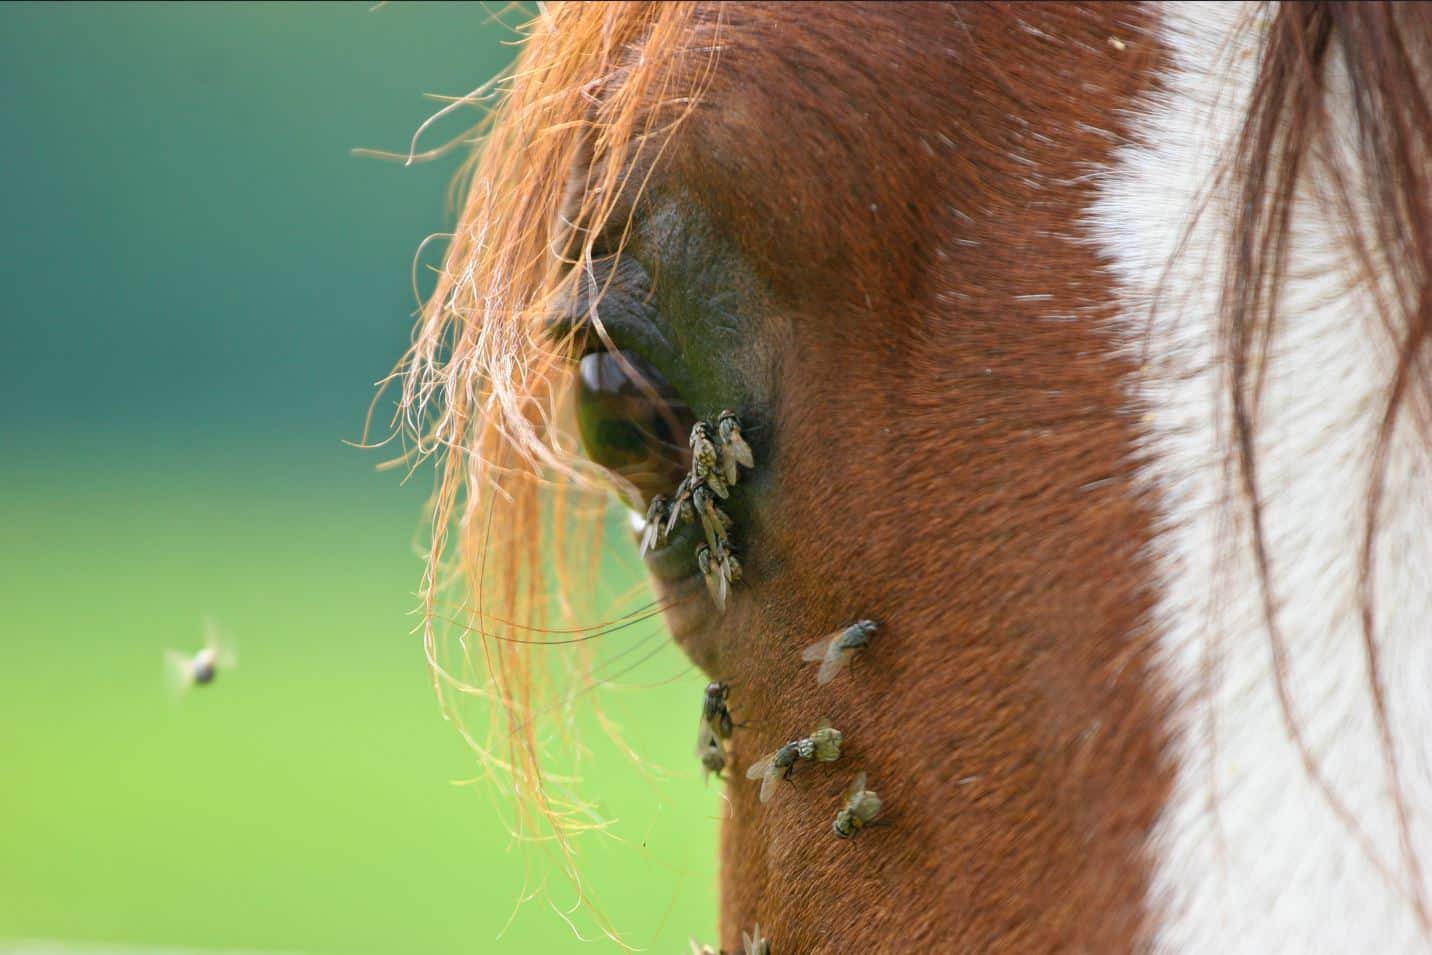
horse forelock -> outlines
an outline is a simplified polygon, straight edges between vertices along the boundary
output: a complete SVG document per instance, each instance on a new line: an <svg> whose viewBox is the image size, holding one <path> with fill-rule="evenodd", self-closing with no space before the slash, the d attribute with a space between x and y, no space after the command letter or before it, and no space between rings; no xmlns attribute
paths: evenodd
<svg viewBox="0 0 1432 955"><path fill-rule="evenodd" d="M595 531L594 480L563 421L570 352L546 332L551 311L578 294L599 321L590 261L621 247L643 195L661 196L731 249L765 309L759 355L778 441L772 445L777 500L756 505L749 585L721 628L720 677L765 709L761 725L736 735L734 755L743 766L820 717L848 729L851 765L877 780L894 824L852 850L809 835L834 779L765 807L738 784L723 833L722 934L728 950L758 920L779 950L941 947L1215 950L1218 945L1384 943L1420 939L1412 880L1425 820L1398 828L1396 800L1356 797L1385 766L1332 745L1322 793L1290 737L1275 687L1288 678L1295 700L1330 700L1378 752L1377 718L1357 681L1357 540L1360 469L1381 453L1389 475L1379 591L1392 636L1409 631L1423 606L1389 565L1427 557L1414 529L1430 526L1417 437L1397 424L1382 453L1373 443L1388 359L1338 307L1363 318L1379 311L1335 281L1297 282L1297 258L1250 279L1283 287L1282 312L1312 315L1306 335L1229 331L1223 277L1240 272L1218 188L1247 184L1278 143L1239 153L1271 18L1117 6L843 5L557 5L536 20L478 160L453 244L408 361L403 407L421 450L443 456L427 585L428 645L440 694L490 698L503 715L475 748L533 802L516 820L524 835L549 825L568 870L569 806L546 793L535 726L547 673L520 644L548 606L549 558L569 536ZM1267 344L1257 454L1262 482L1288 488L1297 506L1264 505L1269 564L1222 556L1227 482L1239 467L1219 342ZM866 668L834 697L815 692L796 660L802 638L843 615L881 618ZM1245 667L1268 652L1262 589L1284 573L1285 641L1326 625L1316 651ZM1393 651L1392 722L1420 726L1414 696L1425 658ZM1330 846L1304 881L1253 855L1293 862L1300 826ZM1411 256L1420 325L1392 320L1394 334L1427 334L1425 240ZM1350 258L1346 247L1298 236L1294 248L1331 268ZM1400 794L1432 774L1405 734ZM1376 888L1332 900L1340 866ZM449 560L468 603L455 611L441 601ZM1300 536L1296 515L1317 511L1316 494L1330 495L1327 519ZM1343 394L1318 382L1320 360L1357 385ZM1315 749L1327 741L1310 704L1296 709ZM1209 725L1246 720L1231 755ZM546 520L542 495L556 484L569 493ZM1333 235L1343 224L1314 217L1292 220ZM1323 594L1348 605L1296 613ZM1223 885L1247 889L1248 901L1230 906ZM1285 793L1291 811L1259 830ZM454 615L461 641L446 642L441 624ZM1372 814L1360 840L1348 816Z"/></svg>
<svg viewBox="0 0 1432 955"><path fill-rule="evenodd" d="M439 699L498 789L516 794L508 827L515 838L546 849L605 933L619 940L576 868L572 837L606 823L560 772L566 748L552 751L550 724L564 743L572 740L560 694L591 669L591 638L641 621L636 616L594 625L581 595L591 593L598 573L594 562L565 559L573 532L599 549L606 494L604 479L583 457L568 416L573 337L553 330L552 318L572 299L590 295L593 258L620 250L620 235L606 248L604 230L640 183L631 181L632 159L645 149L659 149L699 89L678 85L694 74L674 69L683 56L709 63L713 49L691 49L696 6L690 2L546 5L524 28L523 49L510 70L490 86L497 100L481 125L482 145L462 172L461 213L406 356L394 375L401 385L395 427L410 445L407 461L435 460L438 477L430 508L427 569L420 592L425 647ZM474 700L484 706L480 733L470 729L466 711ZM543 627L552 616L585 624L564 630ZM544 645L563 647L557 659L542 658Z"/></svg>

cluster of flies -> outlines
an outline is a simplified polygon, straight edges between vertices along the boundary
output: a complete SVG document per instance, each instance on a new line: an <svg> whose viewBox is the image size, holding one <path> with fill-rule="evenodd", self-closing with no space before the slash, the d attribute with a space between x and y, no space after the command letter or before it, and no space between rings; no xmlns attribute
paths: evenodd
<svg viewBox="0 0 1432 955"><path fill-rule="evenodd" d="M731 539L734 522L718 502L728 500L731 488L740 480L740 468L754 468L754 455L742 435L740 420L734 412L724 409L714 422L698 421L690 432L691 463L689 472L682 480L671 497L656 494L647 509L642 537L642 554L664 545L680 524L699 522L706 538L697 548L695 556L713 601L719 610L724 610L731 585L740 581L742 569Z"/></svg>
<svg viewBox="0 0 1432 955"><path fill-rule="evenodd" d="M732 540L734 522L721 505L741 478L741 469L753 469L755 458L743 435L739 416L726 409L713 421L697 421L689 435L692 464L671 496L655 495L646 513L641 536L642 554L664 546L680 525L699 523L705 537L694 554L716 609L724 613L731 586L742 579L742 568ZM807 734L791 741L747 767L746 778L760 781L760 801L765 804L774 796L781 780L789 780L800 762L829 763L840 759L845 734L824 721ZM729 707L730 685L716 680L705 687L695 753L707 774L722 777L728 762L727 744L738 726ZM816 641L801 654L804 661L820 663L816 678L818 686L830 683L869 642L878 625L872 620L859 620ZM866 787L867 775L859 772L831 827L837 837L846 840L877 819L882 809L881 797ZM751 934L742 933L745 955L770 955L770 945L757 924ZM716 955L716 949L692 943L692 955Z"/></svg>
<svg viewBox="0 0 1432 955"><path fill-rule="evenodd" d="M746 778L760 781L760 801L765 804L773 797L781 780L789 780L799 762L834 762L840 758L845 734L824 721L807 735L789 742L753 763L746 771ZM727 683L716 681L707 685L703 696L696 753L707 773L722 774L727 762L726 744L738 726L727 704L732 691ZM848 666L857 651L867 646L878 625L872 620L861 620L821 638L803 651L802 658L808 662L820 661L817 684L826 685ZM846 840L875 821L883 806L877 793L866 788L867 776L863 771L857 775L831 827L836 837ZM742 933L744 955L770 955L770 945L756 924L752 934ZM717 949L692 942L692 955L723 955Z"/></svg>
<svg viewBox="0 0 1432 955"><path fill-rule="evenodd" d="M840 730L823 722L806 735L788 742L747 767L746 778L760 781L760 801L765 804L772 798L781 780L788 780L801 762L834 762L840 758L844 735ZM712 682L705 688L697 739L696 753L707 773L722 774L727 764L726 744L737 727L728 705L731 689L725 682ZM805 650L801 656L808 662L821 661L816 680L819 685L826 685L849 664L857 651L867 646L877 626L873 620L862 620L823 637ZM848 838L878 815L882 804L877 794L865 788L866 776L860 773L832 827L837 837Z"/></svg>

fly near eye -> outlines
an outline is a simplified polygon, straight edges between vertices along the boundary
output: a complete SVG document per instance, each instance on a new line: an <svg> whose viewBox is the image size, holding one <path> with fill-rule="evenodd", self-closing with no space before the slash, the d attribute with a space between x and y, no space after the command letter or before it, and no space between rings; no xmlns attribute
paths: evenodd
<svg viewBox="0 0 1432 955"><path fill-rule="evenodd" d="M695 419L686 404L655 368L634 352L595 351L583 356L578 365L576 400L578 426L588 458L632 485L645 500L674 486L689 468L690 454L687 436Z"/></svg>

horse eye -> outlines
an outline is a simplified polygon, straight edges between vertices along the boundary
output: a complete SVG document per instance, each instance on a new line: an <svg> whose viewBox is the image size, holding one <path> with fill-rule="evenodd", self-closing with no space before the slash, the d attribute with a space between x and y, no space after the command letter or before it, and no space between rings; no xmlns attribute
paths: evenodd
<svg viewBox="0 0 1432 955"><path fill-rule="evenodd" d="M678 394L650 364L633 352L596 351L585 355L579 363L576 406L579 430L588 458L634 485L643 500L631 504L643 507L656 493L670 494L689 468L688 436L695 418Z"/></svg>

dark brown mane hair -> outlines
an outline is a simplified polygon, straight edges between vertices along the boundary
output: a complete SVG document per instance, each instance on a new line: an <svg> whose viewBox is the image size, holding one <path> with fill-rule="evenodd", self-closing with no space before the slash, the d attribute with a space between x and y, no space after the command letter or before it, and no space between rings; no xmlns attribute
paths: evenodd
<svg viewBox="0 0 1432 955"><path fill-rule="evenodd" d="M1432 213L1429 207L1429 172L1432 168L1432 106L1428 79L1432 58L1432 5L1366 2L1281 3L1268 31L1246 120L1233 157L1235 208L1220 311L1224 369L1231 408L1237 480L1249 507L1255 559L1274 659L1279 705L1308 772L1345 824L1366 843L1358 823L1328 784L1305 742L1285 682L1287 650L1276 620L1276 580L1272 578L1264 529L1255 441L1263 380L1277 327L1279 296L1290 265L1291 228L1299 188L1311 174L1324 176L1365 286L1374 296L1384 330L1396 349L1373 456L1359 566L1359 596L1363 645L1377 724L1397 808L1401 846L1424 929L1432 929L1422 894L1419 862L1413 849L1378 661L1373 595L1374 553L1390 440L1402 415L1413 415L1415 426L1428 433L1432 392L1428 348L1432 333ZM1350 155L1336 143L1330 89L1350 92L1355 151Z"/></svg>

